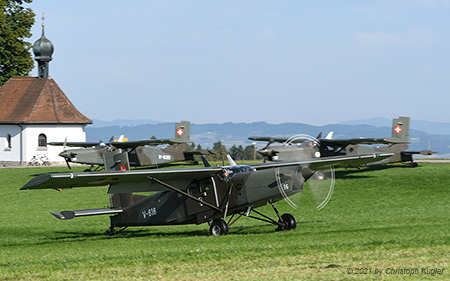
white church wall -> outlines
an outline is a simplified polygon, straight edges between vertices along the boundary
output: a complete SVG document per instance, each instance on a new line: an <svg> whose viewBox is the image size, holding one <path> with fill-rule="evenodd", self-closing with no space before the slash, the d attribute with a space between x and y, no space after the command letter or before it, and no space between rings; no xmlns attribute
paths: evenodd
<svg viewBox="0 0 450 281"><path fill-rule="evenodd" d="M16 125L0 125L0 161L7 162L7 163L17 161L20 157L20 134L21 128ZM10 141L8 141L8 136L10 136Z"/></svg>
<svg viewBox="0 0 450 281"><path fill-rule="evenodd" d="M53 146L49 145L39 146L39 135L43 134L46 138L46 143L53 142L86 142L85 125L28 125L0 125L0 165L28 165L31 160L35 157L41 165L40 159L47 159L52 164L65 164L64 159L58 155L64 149L63 146ZM11 142L8 144L8 135L11 135Z"/></svg>
<svg viewBox="0 0 450 281"><path fill-rule="evenodd" d="M45 134L47 143L52 142L63 142L67 140L69 142L82 142L86 141L86 134L84 129L84 125L27 125L24 130L25 144L24 159L28 162L34 157L38 158L45 156L50 162L64 162L63 158L58 155L63 150L63 146L51 146L53 145L39 146L38 141L40 134Z"/></svg>

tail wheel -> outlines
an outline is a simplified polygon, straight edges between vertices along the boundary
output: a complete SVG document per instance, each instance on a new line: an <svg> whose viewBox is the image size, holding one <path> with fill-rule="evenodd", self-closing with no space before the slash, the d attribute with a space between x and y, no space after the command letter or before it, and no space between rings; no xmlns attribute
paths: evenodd
<svg viewBox="0 0 450 281"><path fill-rule="evenodd" d="M286 213L282 215L281 216L281 220L279 220L279 223L283 226L279 226L276 230L276 231L287 230L295 229L296 227L296 221L293 215Z"/></svg>
<svg viewBox="0 0 450 281"><path fill-rule="evenodd" d="M220 219L217 219L213 221L210 226L210 235L215 236L223 235L227 235L228 233L228 226L224 220Z"/></svg>

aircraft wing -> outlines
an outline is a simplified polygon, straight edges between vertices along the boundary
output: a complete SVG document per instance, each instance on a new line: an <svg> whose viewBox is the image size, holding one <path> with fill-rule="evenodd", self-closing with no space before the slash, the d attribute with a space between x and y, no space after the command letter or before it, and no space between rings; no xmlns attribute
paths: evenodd
<svg viewBox="0 0 450 281"><path fill-rule="evenodd" d="M76 173L61 173L45 174L37 176L24 185L20 190L37 189L54 189L78 187L99 186L103 186L111 184L131 183L133 185L145 185L148 187L152 185L151 178L156 178L162 181L172 182L178 179L187 180L212 176L221 171L222 167L209 167L205 168L201 167L199 168L162 169L152 170L148 169L123 171ZM165 190L168 189L158 186L151 189L152 191ZM133 188L131 185L129 192L133 192Z"/></svg>
<svg viewBox="0 0 450 281"><path fill-rule="evenodd" d="M257 164L249 165L257 169L264 169L281 167L288 166L307 166L313 170L316 170L329 167L356 167L361 166L367 163L379 161L386 158L390 157L394 155L393 153L373 153L375 154L370 154L347 156L337 156L317 158L300 161L286 162L274 162Z"/></svg>
<svg viewBox="0 0 450 281"><path fill-rule="evenodd" d="M279 143L283 143L290 139L291 138L273 137L262 137L253 136L248 138L248 139L258 141L264 141L272 143L276 142ZM293 143L301 143L305 141L307 139L305 138L295 138L295 139L290 142Z"/></svg>
<svg viewBox="0 0 450 281"><path fill-rule="evenodd" d="M403 141L399 139L389 138L352 138L350 139L319 139L320 143L324 145L335 146L343 146L351 144L397 144L408 143L407 141Z"/></svg>
<svg viewBox="0 0 450 281"><path fill-rule="evenodd" d="M50 142L49 145L55 146L59 146L76 147L92 147L100 144L100 142L65 142L67 143L61 142Z"/></svg>
<svg viewBox="0 0 450 281"><path fill-rule="evenodd" d="M178 142L172 139L149 139L147 140L132 141L118 142L114 142L110 144L113 146L119 148L133 148L138 146L151 145L167 144L171 144L178 143Z"/></svg>
<svg viewBox="0 0 450 281"><path fill-rule="evenodd" d="M181 142L174 139L149 139L147 140L130 141L118 142L106 142L106 144L108 144L118 148L133 148L139 146L148 145L171 144L179 143ZM68 143L60 142L50 142L49 145L57 146L78 147L90 147L95 146L100 144L100 142L66 142Z"/></svg>
<svg viewBox="0 0 450 281"><path fill-rule="evenodd" d="M166 187L156 184L151 180L154 178L169 183L184 182L196 179L215 176L223 167L200 167L198 168L164 169L151 170L147 169L122 171L101 172L79 173L61 173L45 174L37 176L24 185L20 190L37 189L53 189L94 186L103 186L113 184L113 189L110 193L121 193L140 191L152 191L167 190ZM337 167L355 167L360 166L366 163L378 161L393 155L392 153L372 154L348 156L337 156L311 159L303 161L281 162L255 164L251 166L257 169L266 169L287 166L307 166L314 170L332 166Z"/></svg>
<svg viewBox="0 0 450 281"><path fill-rule="evenodd" d="M317 140L323 145L336 146L343 146L351 144L394 144L407 143L409 142L396 138L361 138L339 139L335 139L321 138ZM301 143L308 139L304 138L296 138L292 140L289 138L264 137L249 137L249 139L259 141L265 141L273 143L274 142L283 143L289 140L290 143Z"/></svg>

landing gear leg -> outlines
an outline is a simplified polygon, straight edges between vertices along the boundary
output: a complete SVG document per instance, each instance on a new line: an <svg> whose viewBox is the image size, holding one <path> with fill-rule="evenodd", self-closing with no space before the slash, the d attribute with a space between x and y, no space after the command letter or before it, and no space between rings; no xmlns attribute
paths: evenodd
<svg viewBox="0 0 450 281"><path fill-rule="evenodd" d="M118 231L117 232L113 226L111 226L105 233L105 235L111 236L117 233Z"/></svg>
<svg viewBox="0 0 450 281"><path fill-rule="evenodd" d="M249 210L248 212L245 216L255 219L271 223L278 226L275 230L276 231L288 230L295 229L296 227L296 223L295 219L292 215L287 213L282 215L281 216L273 203L271 204L278 218L278 222L265 215L255 210L251 210L255 213L262 217L262 218L257 217L249 215Z"/></svg>
<svg viewBox="0 0 450 281"><path fill-rule="evenodd" d="M105 233L105 235L112 236L123 231L128 227L126 226L121 228L117 230L116 231L115 227L111 226L110 227Z"/></svg>

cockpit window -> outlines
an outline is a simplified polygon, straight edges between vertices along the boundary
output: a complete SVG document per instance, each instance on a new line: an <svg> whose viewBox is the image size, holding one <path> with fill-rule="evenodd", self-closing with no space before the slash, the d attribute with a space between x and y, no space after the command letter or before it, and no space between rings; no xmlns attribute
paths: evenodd
<svg viewBox="0 0 450 281"><path fill-rule="evenodd" d="M254 167L243 165L240 166L224 167L218 175L220 180L224 182L228 182L232 177L234 175L238 173L245 172L249 172L256 171L256 169L252 168Z"/></svg>
<svg viewBox="0 0 450 281"><path fill-rule="evenodd" d="M317 141L311 140L305 140L301 145L301 146L308 147L318 147L319 145Z"/></svg>

